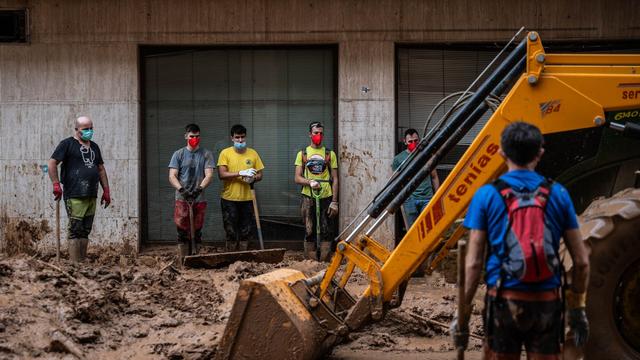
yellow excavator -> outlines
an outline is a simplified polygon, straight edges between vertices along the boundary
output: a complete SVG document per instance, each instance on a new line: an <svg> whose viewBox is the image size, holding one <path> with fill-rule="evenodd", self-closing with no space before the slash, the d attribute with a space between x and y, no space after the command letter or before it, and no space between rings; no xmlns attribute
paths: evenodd
<svg viewBox="0 0 640 360"><path fill-rule="evenodd" d="M424 262L433 270L465 233L460 222L476 189L501 175L507 168L498 151L501 131L513 121L524 121L537 125L545 135L545 156L538 169L542 174L556 178L568 187L578 209L583 209L595 198L622 188L632 187L608 199L600 199L589 206L581 218L581 231L591 250L591 273L587 311L591 325L591 334L586 351L587 359L640 359L640 189L633 189L640 181L640 88L640 54L546 54L537 32L529 32L519 41L512 39L511 50L484 76L472 93L468 91L436 129L423 137L417 148L395 173L362 214L337 239L337 249L327 269L309 278L295 270L281 269L242 281L216 355L220 359L316 359L323 356L351 332L370 322L382 319L386 311L401 304L406 285L412 273ZM395 249L390 251L374 239L375 230L391 216L452 148L493 105L493 114L429 203ZM359 297L349 293L346 286L356 267L368 276L369 286ZM571 267L570 260L565 259L567 270Z"/></svg>

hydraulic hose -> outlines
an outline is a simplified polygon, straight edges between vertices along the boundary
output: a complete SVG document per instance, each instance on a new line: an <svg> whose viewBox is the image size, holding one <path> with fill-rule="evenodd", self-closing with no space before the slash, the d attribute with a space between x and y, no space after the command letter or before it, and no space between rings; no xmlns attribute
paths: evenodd
<svg viewBox="0 0 640 360"><path fill-rule="evenodd" d="M416 150L416 154L411 162L391 182L376 198L371 204L367 210L368 215L373 218L377 218L386 208L391 214L395 212L398 203L400 204L413 192L426 176L418 180L416 176L437 151L445 153L451 149L442 148L450 136L461 131L465 134L469 129L486 110L485 98L490 94L497 85L508 81L507 75L513 73L513 69L526 57L526 38L517 46L482 84L459 112L453 115L452 119L429 144L425 138L419 144ZM465 121L472 114L477 115L474 110L483 104L483 113L472 121ZM410 183L416 186L409 192L403 190ZM394 207L388 206L394 200ZM403 196L399 197L401 191Z"/></svg>
<svg viewBox="0 0 640 360"><path fill-rule="evenodd" d="M421 168L416 174L387 206L387 211L392 213L403 204L406 199L411 195L434 169L439 162L447 153L451 148L457 144L468 131L487 110L489 106L486 102L482 102L462 123L460 127L454 130L454 133L446 139L444 143L434 154L424 167ZM500 82L492 92L491 96L500 96L514 78L518 77L525 69L525 58L522 58L518 64L512 68L508 75Z"/></svg>

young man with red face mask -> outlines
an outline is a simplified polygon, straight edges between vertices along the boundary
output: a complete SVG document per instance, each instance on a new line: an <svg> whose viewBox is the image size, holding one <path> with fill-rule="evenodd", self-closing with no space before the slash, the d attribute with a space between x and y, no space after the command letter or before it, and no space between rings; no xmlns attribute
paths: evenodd
<svg viewBox="0 0 640 360"><path fill-rule="evenodd" d="M215 167L213 154L210 150L200 147L200 128L195 124L190 124L185 127L185 134L186 146L174 152L169 165L169 182L176 189L175 198L174 221L177 227L178 245L178 255L182 257L192 254L197 254L202 240L202 230L207 204L203 191L213 181L213 172ZM196 249L191 249L190 233L189 202L193 208L193 219L195 226L195 237Z"/></svg>
<svg viewBox="0 0 640 360"><path fill-rule="evenodd" d="M304 250L306 258L324 261L328 261L331 253L331 227L329 218L335 218L338 214L338 187L337 158L335 153L322 145L323 135L323 125L319 122L312 122L309 126L309 137L312 143L304 149L298 152L295 161L295 180L296 184L302 185L302 195L301 212L305 227L305 233ZM316 201L314 194L320 197L320 250L316 245L316 221ZM319 258L317 251L319 249Z"/></svg>
<svg viewBox="0 0 640 360"><path fill-rule="evenodd" d="M436 171L434 170L413 193L405 202L403 206L407 226L410 227L415 221L420 213L428 203L439 186L439 179ZM401 152L394 157L392 165L392 169L395 171L409 156L416 148L420 140L418 133L415 129L412 128L405 130L403 143L408 147L407 149Z"/></svg>

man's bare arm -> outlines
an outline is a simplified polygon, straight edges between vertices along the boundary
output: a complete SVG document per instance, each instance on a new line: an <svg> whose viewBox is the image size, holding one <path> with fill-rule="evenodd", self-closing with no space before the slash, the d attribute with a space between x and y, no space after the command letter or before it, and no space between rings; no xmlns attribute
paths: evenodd
<svg viewBox="0 0 640 360"><path fill-rule="evenodd" d="M585 293L587 289L590 269L589 260L589 251L585 245L580 232L579 229L572 229L565 232L564 237L565 243L573 261L571 290L577 294Z"/></svg>
<svg viewBox="0 0 640 360"><path fill-rule="evenodd" d="M59 162L55 159L52 158L48 160L48 172L50 179L53 183L59 182L59 178L58 169L57 167Z"/></svg>
<svg viewBox="0 0 640 360"><path fill-rule="evenodd" d="M332 201L338 202L338 192L339 188L338 179L338 173L337 169L331 169L332 190Z"/></svg>
<svg viewBox="0 0 640 360"><path fill-rule="evenodd" d="M294 179L295 183L301 185L305 186L309 186L311 181L307 179L302 176L303 171L303 167L301 165L297 165L295 168L295 175Z"/></svg>
<svg viewBox="0 0 640 360"><path fill-rule="evenodd" d="M435 193L440 186L440 181L436 170L433 170L431 173L431 178L432 182L433 192Z"/></svg>
<svg viewBox="0 0 640 360"><path fill-rule="evenodd" d="M466 280L465 287L465 302L468 308L469 310L471 305L479 284L483 266L484 264L484 248L485 250L487 236L485 230L470 230L468 250L465 263Z"/></svg>
<svg viewBox="0 0 640 360"><path fill-rule="evenodd" d="M205 176L200 185L203 189L209 186L213 180L213 175L214 169L212 168L205 168L204 172L205 174Z"/></svg>
<svg viewBox="0 0 640 360"><path fill-rule="evenodd" d="M228 171L228 167L225 165L219 165L218 167L218 171L219 179L223 180L236 178L240 176L238 172L232 172Z"/></svg>
<svg viewBox="0 0 640 360"><path fill-rule="evenodd" d="M99 175L100 183L103 189L105 189L109 188L108 176L107 175L106 169L104 166L104 164L100 164L99 166L98 164Z"/></svg>
<svg viewBox="0 0 640 360"><path fill-rule="evenodd" d="M170 168L169 171L169 183L177 190L179 190L182 186L178 178L178 169L172 168Z"/></svg>
<svg viewBox="0 0 640 360"><path fill-rule="evenodd" d="M263 170L258 170L256 173L255 180L256 182L261 180L263 176Z"/></svg>

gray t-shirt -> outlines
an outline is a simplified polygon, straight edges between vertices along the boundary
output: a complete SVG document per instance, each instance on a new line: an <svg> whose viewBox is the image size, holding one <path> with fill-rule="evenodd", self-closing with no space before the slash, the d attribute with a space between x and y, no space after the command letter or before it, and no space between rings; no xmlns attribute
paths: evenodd
<svg viewBox="0 0 640 360"><path fill-rule="evenodd" d="M208 168L215 168L215 165L213 153L209 150L201 147L191 153L186 146L174 152L168 167L173 168L178 170L178 178L182 186L189 192L194 191L204 178L205 174L204 170ZM197 197L196 202L200 202L205 201L204 192ZM185 200L176 189L175 196L175 200Z"/></svg>

